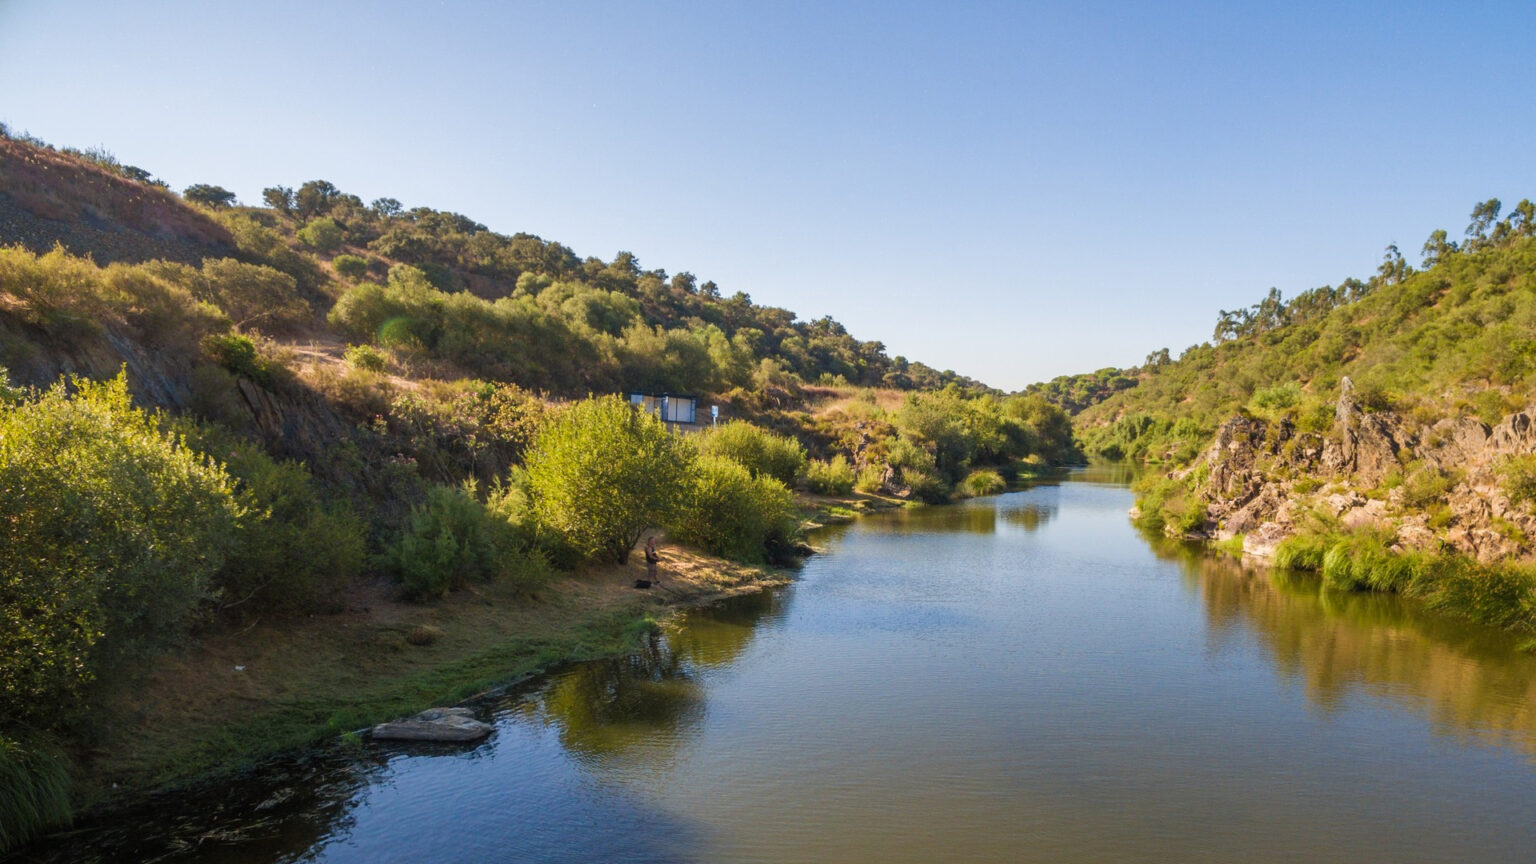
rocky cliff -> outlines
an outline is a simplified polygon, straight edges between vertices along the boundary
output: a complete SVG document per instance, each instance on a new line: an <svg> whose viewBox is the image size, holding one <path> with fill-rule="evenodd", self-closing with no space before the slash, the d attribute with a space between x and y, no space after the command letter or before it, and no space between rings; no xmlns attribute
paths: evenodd
<svg viewBox="0 0 1536 864"><path fill-rule="evenodd" d="M1279 543L1314 520L1334 521L1347 528L1370 527L1393 532L1400 549L1454 550L1487 561L1529 556L1536 533L1536 517L1529 504L1511 501L1501 480L1509 458L1536 453L1536 408L1512 414L1491 427L1472 417L1449 417L1424 425L1390 412L1367 412L1359 405L1348 377L1342 381L1332 428L1324 432L1300 432L1289 419L1269 421L1239 415L1221 426L1206 453L1179 475L1206 505L1206 521L1200 536L1221 541L1242 536L1244 553L1266 559Z"/></svg>

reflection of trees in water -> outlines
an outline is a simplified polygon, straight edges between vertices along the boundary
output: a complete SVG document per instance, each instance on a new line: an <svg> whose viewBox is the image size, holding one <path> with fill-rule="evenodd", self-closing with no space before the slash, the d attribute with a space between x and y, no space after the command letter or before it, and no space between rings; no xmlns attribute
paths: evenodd
<svg viewBox="0 0 1536 864"><path fill-rule="evenodd" d="M1032 533L1053 520L1059 514L1056 504L1027 503L1006 507L998 507L998 518L1007 525Z"/></svg>
<svg viewBox="0 0 1536 864"><path fill-rule="evenodd" d="M640 650L627 658L583 663L554 679L531 709L559 727L561 740L567 749L591 760L644 753L651 755L675 752L685 737L700 725L706 702L697 675L700 670L732 663L746 648L763 619L783 615L789 592L767 591L731 599L717 606L692 610L664 637L652 636Z"/></svg>
<svg viewBox="0 0 1536 864"><path fill-rule="evenodd" d="M652 636L641 650L624 659L584 662L553 679L534 708L559 729L562 744L576 755L597 760L663 744L668 751L675 750L680 738L699 723L704 713L704 701L689 665L658 636Z"/></svg>
<svg viewBox="0 0 1536 864"><path fill-rule="evenodd" d="M1160 556L1180 560L1189 586L1199 594L1215 633L1234 632L1244 623L1256 633L1282 675L1303 683L1310 698L1323 708L1335 708L1356 687L1389 698L1422 713L1442 733L1493 744L1512 745L1536 757L1536 659L1514 651L1514 639L1507 634L1428 612L1410 601L1394 596L1326 590L1315 577L1283 571L1256 571L1184 544L1153 542Z"/></svg>
<svg viewBox="0 0 1536 864"><path fill-rule="evenodd" d="M90 864L124 861L162 861L235 862L299 860L326 838L344 834L350 828L361 790L386 766L389 754L379 751L350 749L337 746L299 759L270 763L237 778L160 793L127 808L82 821L67 835L41 842L15 859L44 864L71 862Z"/></svg>

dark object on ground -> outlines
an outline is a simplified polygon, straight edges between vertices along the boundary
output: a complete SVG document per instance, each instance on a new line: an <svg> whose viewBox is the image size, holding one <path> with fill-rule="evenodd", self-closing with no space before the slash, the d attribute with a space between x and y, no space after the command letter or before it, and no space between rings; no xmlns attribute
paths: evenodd
<svg viewBox="0 0 1536 864"><path fill-rule="evenodd" d="M637 589L649 589L653 586L651 580L643 579L636 579L633 586Z"/></svg>

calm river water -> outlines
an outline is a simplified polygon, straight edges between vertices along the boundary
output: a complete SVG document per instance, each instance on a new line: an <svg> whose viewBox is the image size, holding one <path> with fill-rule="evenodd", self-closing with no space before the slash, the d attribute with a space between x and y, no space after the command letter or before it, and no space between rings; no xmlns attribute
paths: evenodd
<svg viewBox="0 0 1536 864"><path fill-rule="evenodd" d="M961 505L879 515L822 534L796 585L694 614L634 658L576 666L482 709L498 733L475 749L369 745L284 766L248 783L150 803L144 813L30 853L46 860L148 860L242 862L936 862L1533 861L1536 845L1536 658L1518 653L1511 637L1433 617L1393 598L1324 592L1312 580L1257 571L1137 534L1126 517L1132 494L1112 471L1087 469L1055 483Z"/></svg>

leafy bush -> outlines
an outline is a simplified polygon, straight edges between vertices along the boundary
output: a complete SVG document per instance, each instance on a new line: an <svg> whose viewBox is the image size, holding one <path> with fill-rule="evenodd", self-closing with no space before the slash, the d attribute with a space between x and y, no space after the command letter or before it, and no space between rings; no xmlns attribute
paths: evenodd
<svg viewBox="0 0 1536 864"><path fill-rule="evenodd" d="M829 495L842 495L850 493L854 486L855 474L846 457L840 454L829 461L816 460L809 463L806 472L807 485L811 492Z"/></svg>
<svg viewBox="0 0 1536 864"><path fill-rule="evenodd" d="M697 445L702 454L721 456L733 460L744 467L755 476L769 476L788 486L792 486L806 465L807 458L804 447L796 440L769 432L746 422L733 421L706 430L697 437Z"/></svg>
<svg viewBox="0 0 1536 864"><path fill-rule="evenodd" d="M321 251L331 251L340 247L344 238L344 231L341 225L329 217L322 217L310 221L298 231L298 237L304 244Z"/></svg>
<svg viewBox="0 0 1536 864"><path fill-rule="evenodd" d="M1248 402L1248 408L1255 414L1273 419L1301 403L1302 393L1300 386L1292 381L1270 387L1256 390Z"/></svg>
<svg viewBox="0 0 1536 864"><path fill-rule="evenodd" d="M1536 503L1536 455L1527 455L1509 457L1499 467L1502 488L1512 503L1519 505Z"/></svg>
<svg viewBox="0 0 1536 864"><path fill-rule="evenodd" d="M372 372L383 372L387 365L387 358L385 354L377 349L367 345L350 345L345 350L345 359L352 368Z"/></svg>
<svg viewBox="0 0 1536 864"><path fill-rule="evenodd" d="M193 295L218 307L238 326L249 324L289 326L309 320L313 310L298 293L294 277L271 267L225 259L205 259L200 274L191 280Z"/></svg>
<svg viewBox="0 0 1536 864"><path fill-rule="evenodd" d="M212 580L213 603L221 613L246 617L269 611L299 611L333 605L348 581L362 571L366 559L364 524L344 503L326 505L307 471L301 463L276 461L257 445L220 428L180 422L171 426L190 447L220 456L224 470L234 479L239 512L228 558Z"/></svg>
<svg viewBox="0 0 1536 864"><path fill-rule="evenodd" d="M936 474L909 468L903 470L903 481L910 491L912 497L923 502L936 504L947 502L949 494L949 488L942 478Z"/></svg>
<svg viewBox="0 0 1536 864"><path fill-rule="evenodd" d="M688 486L690 454L655 416L637 411L617 397L601 397L575 403L542 428L525 458L528 484L540 522L559 533L585 557L623 563L645 530L669 522L678 496Z"/></svg>
<svg viewBox="0 0 1536 864"><path fill-rule="evenodd" d="M271 369L259 355L256 344L250 337L236 333L210 335L203 340L202 347L208 357L229 371L265 385L271 382Z"/></svg>
<svg viewBox="0 0 1536 864"><path fill-rule="evenodd" d="M869 494L878 493L883 489L884 485L885 466L878 463L871 462L858 472L855 482L854 487L858 492Z"/></svg>
<svg viewBox="0 0 1536 864"><path fill-rule="evenodd" d="M1322 570L1325 555L1336 539L1328 535L1298 534L1285 538L1276 548L1274 563L1276 567L1312 571Z"/></svg>
<svg viewBox="0 0 1536 864"><path fill-rule="evenodd" d="M698 547L709 553L745 562L757 562L782 557L784 542L793 529L791 495L782 483L766 475L755 476L734 460L715 455L703 455L693 462L688 491L669 527L670 536L677 541Z"/></svg>
<svg viewBox="0 0 1536 864"><path fill-rule="evenodd" d="M967 476L963 483L963 488L966 494L973 497L978 497L997 494L1006 491L1007 483L997 471L991 470L978 470Z"/></svg>
<svg viewBox="0 0 1536 864"><path fill-rule="evenodd" d="M60 383L33 400L0 408L0 556L0 717L48 725L70 719L69 709L83 705L89 684L140 663L155 652L180 642L228 554L239 512L228 475L157 428L152 418L131 405L124 376L103 384L74 380L75 395Z"/></svg>
<svg viewBox="0 0 1536 864"><path fill-rule="evenodd" d="M356 280L366 275L369 269L369 264L366 258L357 255L343 254L334 257L331 261L332 268L339 275L347 279Z"/></svg>
<svg viewBox="0 0 1536 864"><path fill-rule="evenodd" d="M466 481L462 486L435 486L429 490L427 502L413 509L408 525L385 554L390 568L401 580L404 594L409 600L424 600L440 597L471 582L487 582L503 578L528 577L537 566L519 551L515 528L505 519L499 517L478 500L474 481Z"/></svg>

